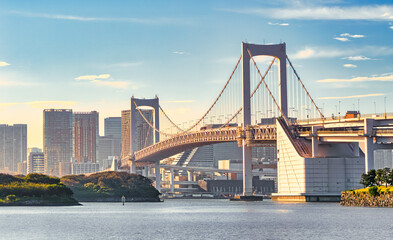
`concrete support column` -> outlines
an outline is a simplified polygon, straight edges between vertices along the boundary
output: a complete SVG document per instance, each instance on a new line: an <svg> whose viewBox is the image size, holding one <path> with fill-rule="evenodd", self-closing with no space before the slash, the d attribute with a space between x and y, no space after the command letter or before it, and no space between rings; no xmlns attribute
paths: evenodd
<svg viewBox="0 0 393 240"><path fill-rule="evenodd" d="M148 177L148 171L149 173L148 169L149 170L148 166L144 166L142 170L142 176L147 177Z"/></svg>
<svg viewBox="0 0 393 240"><path fill-rule="evenodd" d="M136 174L136 165L135 161L130 161L130 173L135 174Z"/></svg>
<svg viewBox="0 0 393 240"><path fill-rule="evenodd" d="M312 157L318 157L318 149L319 141L317 135L317 130L321 127L319 126L313 126L311 127L312 133Z"/></svg>
<svg viewBox="0 0 393 240"><path fill-rule="evenodd" d="M189 170L187 171L188 175L188 181L194 181L193 178L194 180L194 175L193 177L194 173L194 172Z"/></svg>
<svg viewBox="0 0 393 240"><path fill-rule="evenodd" d="M155 166L155 172L156 184L156 188L160 193L161 191L161 178L160 165L160 161L158 161L160 160L156 161Z"/></svg>
<svg viewBox="0 0 393 240"><path fill-rule="evenodd" d="M252 177L253 179L252 172L252 148L247 146L246 145L244 141L243 143L243 194L244 196L248 196L252 195Z"/></svg>
<svg viewBox="0 0 393 240"><path fill-rule="evenodd" d="M369 170L374 169L374 147L373 138L367 137L365 137L365 145L364 149L365 159L365 172L367 173Z"/></svg>
<svg viewBox="0 0 393 240"><path fill-rule="evenodd" d="M172 168L170 168L170 193L172 193L173 195L174 191L174 169Z"/></svg>
<svg viewBox="0 0 393 240"><path fill-rule="evenodd" d="M352 144L353 148L353 153L355 157L359 157L360 155L359 147L359 143L357 141L356 143L352 143L353 145Z"/></svg>
<svg viewBox="0 0 393 240"><path fill-rule="evenodd" d="M374 148L373 135L374 119L370 119L366 118L365 120L364 118L364 133L365 137L364 144L365 164L365 168L366 174L369 170L374 169Z"/></svg>

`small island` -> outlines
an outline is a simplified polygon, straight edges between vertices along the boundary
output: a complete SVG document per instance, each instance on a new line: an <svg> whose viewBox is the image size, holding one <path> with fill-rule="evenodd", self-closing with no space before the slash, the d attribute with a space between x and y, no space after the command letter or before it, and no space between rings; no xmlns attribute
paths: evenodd
<svg viewBox="0 0 393 240"><path fill-rule="evenodd" d="M14 176L6 174L0 174L0 206L56 206L79 205L79 202L119 202L123 201L132 202L160 202L159 191L152 186L152 181L149 179L140 175L123 172L101 172L88 175L68 175L61 178L53 177L42 174L33 173L25 176Z"/></svg>
<svg viewBox="0 0 393 240"><path fill-rule="evenodd" d="M47 176L42 174L31 173L25 176L14 176L6 174L0 174L0 206L58 206L79 205L78 201L72 197L73 193L71 189L61 183L59 178Z"/></svg>
<svg viewBox="0 0 393 240"><path fill-rule="evenodd" d="M342 192L341 197L340 205L345 206L377 207L393 207L393 170L387 168L375 170L373 169L364 174L362 174L360 183L366 188L362 189L352 190Z"/></svg>
<svg viewBox="0 0 393 240"><path fill-rule="evenodd" d="M107 172L101 172L88 175L70 175L62 177L61 181L74 192L74 198L81 202L120 202L123 196L125 197L125 201L130 202L160 202L159 192L156 188L152 186L152 181L149 179L140 175L134 174L130 174L126 172L119 172L109 171Z"/></svg>

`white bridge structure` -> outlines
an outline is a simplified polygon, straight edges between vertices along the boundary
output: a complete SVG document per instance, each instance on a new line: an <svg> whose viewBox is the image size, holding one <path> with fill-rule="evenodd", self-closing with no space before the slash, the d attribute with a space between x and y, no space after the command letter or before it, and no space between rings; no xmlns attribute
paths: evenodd
<svg viewBox="0 0 393 240"><path fill-rule="evenodd" d="M302 201L322 201L336 199L343 190L358 188L361 174L374 168L374 149L393 149L393 116L367 116L358 114L351 118L334 117L329 119L324 117L304 85L286 54L286 43L271 45L261 45L242 43L242 54L224 87L206 113L187 128L179 126L172 121L159 105L158 100L131 98L131 138L136 137L132 124L134 114L140 114L155 132L154 144L137 150L131 146L131 154L122 161L123 165L130 165L130 171L135 173L135 165L155 165L156 185L159 190L161 178L160 173L160 161L166 158L189 149L205 145L227 142L236 142L243 148L243 196L249 196L253 194L251 147L276 145L277 149L278 192L272 197L277 200ZM160 130L159 119L159 111L172 124L171 131ZM263 75L259 69L261 65L259 56L269 56L272 60ZM149 106L154 108L154 119L146 119L142 113L140 107ZM237 68L242 65L241 71Z"/></svg>

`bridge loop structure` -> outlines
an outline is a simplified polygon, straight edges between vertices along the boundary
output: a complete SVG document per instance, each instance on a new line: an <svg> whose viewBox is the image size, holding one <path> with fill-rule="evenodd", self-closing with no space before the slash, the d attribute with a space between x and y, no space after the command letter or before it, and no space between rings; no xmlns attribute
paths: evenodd
<svg viewBox="0 0 393 240"><path fill-rule="evenodd" d="M297 167L302 166L307 170L308 162L319 161L316 165L332 161L342 161L346 162L363 161L364 168L358 167L348 174L353 175L357 171L364 171L373 166L373 158L371 152L375 147L375 142L388 143L392 138L393 129L388 127L374 131L373 127L382 124L390 124L389 120L379 122L360 118L343 121L339 119L327 119L312 97L287 56L285 43L272 45L261 45L242 43L242 53L238 59L235 66L225 84L213 102L200 118L190 121L189 126L176 124L157 101L154 105L155 117L147 118L142 111L143 101L131 100L131 107L146 123L155 134L154 143L148 146L145 139L143 148L132 151L122 161L124 165L129 164L133 166L155 164L156 168L156 182L160 179L159 165L161 160L190 149L206 145L229 142L236 142L243 151L243 196L252 195L252 159L251 148L258 146L277 146L279 191L286 194L297 194L316 191L307 189L309 182L321 180L307 180L307 173ZM167 122L167 129L160 128L157 117L160 113ZM339 158L333 154L341 154L352 159ZM260 71L260 67L267 67L263 75ZM267 61L260 56L267 56L273 59ZM360 154L360 147L365 154ZM136 168L130 167L132 172ZM324 184L320 189L325 189ZM325 160L331 158L336 160ZM146 138L152 135L147 134Z"/></svg>

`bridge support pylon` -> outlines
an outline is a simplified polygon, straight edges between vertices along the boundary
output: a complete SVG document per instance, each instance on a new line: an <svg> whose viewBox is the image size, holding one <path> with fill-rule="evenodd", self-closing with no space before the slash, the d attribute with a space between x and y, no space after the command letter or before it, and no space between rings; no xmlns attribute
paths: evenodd
<svg viewBox="0 0 393 240"><path fill-rule="evenodd" d="M143 106L144 107L149 107L153 108L154 112L154 127L159 130L159 99L158 97L151 99L138 99L131 96L130 117L130 138L129 145L130 155L133 155L137 151L141 149L146 146L140 146L139 142L145 142L143 141L138 141L141 139L137 139L137 125L140 124L137 119L137 115L140 114L137 109L137 105L139 107ZM136 167L135 162L131 159L130 168L130 173L136 173ZM160 137L158 132L155 132L154 137L154 143L160 142L159 137Z"/></svg>
<svg viewBox="0 0 393 240"><path fill-rule="evenodd" d="M287 118L287 85L286 62L286 47L285 43L273 45L259 45L246 43L242 42L242 84L243 118L242 125L244 132L247 126L251 125L251 104L250 97L251 93L250 82L250 64L251 56L255 56L266 55L275 57L279 60L280 66L279 89L279 103L282 114ZM248 146L244 137L243 142L243 196L249 196L253 194L252 187L252 150L251 146Z"/></svg>

